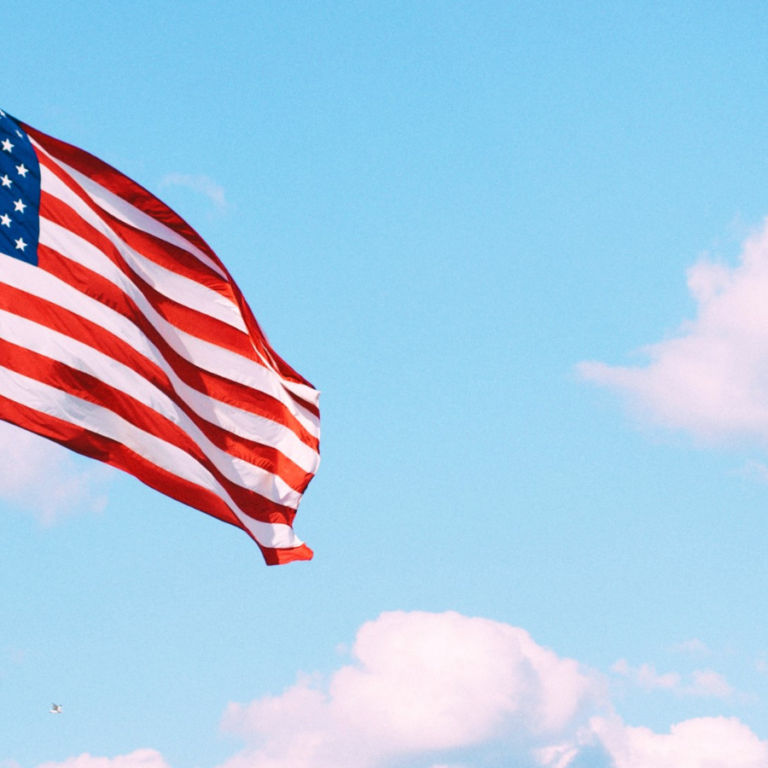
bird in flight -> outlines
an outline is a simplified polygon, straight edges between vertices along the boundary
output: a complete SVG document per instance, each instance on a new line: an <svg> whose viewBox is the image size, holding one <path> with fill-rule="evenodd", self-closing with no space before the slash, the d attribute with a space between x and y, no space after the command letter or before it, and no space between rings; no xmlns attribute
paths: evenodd
<svg viewBox="0 0 768 768"><path fill-rule="evenodd" d="M62 705L54 703L53 702L51 710L50 708L50 713L55 714L61 714L62 712Z"/></svg>

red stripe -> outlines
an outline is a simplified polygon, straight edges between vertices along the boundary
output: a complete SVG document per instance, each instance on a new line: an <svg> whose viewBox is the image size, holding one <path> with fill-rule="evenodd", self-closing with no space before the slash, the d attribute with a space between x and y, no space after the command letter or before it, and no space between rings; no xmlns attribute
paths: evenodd
<svg viewBox="0 0 768 768"><path fill-rule="evenodd" d="M250 333L253 337L261 340L261 350L274 365L276 370L283 378L306 386L315 389L313 385L296 371L274 350L263 332L250 307L247 303L237 284L233 281L231 285L243 318ZM291 396L301 405L314 415L319 418L319 408L314 404L300 397L294 393L290 392Z"/></svg>
<svg viewBox="0 0 768 768"><path fill-rule="evenodd" d="M128 203L178 234L201 250L226 273L226 269L214 252L196 231L167 205L158 199L143 187L103 161L87 152L21 123L23 129L52 155L99 184Z"/></svg>
<svg viewBox="0 0 768 768"><path fill-rule="evenodd" d="M212 474L230 496L241 511L254 519L264 522L291 525L296 513L293 509L277 503L228 479L185 431L133 397L111 387L93 376L4 340L0 339L0 366L56 388L68 394L109 410L145 432L182 450Z"/></svg>
<svg viewBox="0 0 768 768"><path fill-rule="evenodd" d="M49 302L9 286L0 286L0 308L80 341L128 367L165 395L185 414L191 419L216 446L233 456L259 466L279 476L299 493L303 493L313 475L307 472L277 449L231 433L222 427L203 418L178 395L164 371L159 366L140 355L126 342L78 315Z"/></svg>
<svg viewBox="0 0 768 768"><path fill-rule="evenodd" d="M145 189L94 156L24 125L29 134L48 152L153 219L163 224L207 256L224 276L182 249L122 221L100 208L68 174L39 152L40 161L61 178L69 190L87 204L124 242L155 263L206 286L232 300L238 305L252 344L270 367L287 381L312 386L275 353L238 288L211 248L189 225ZM71 286L95 284L96 299L122 313L157 349L178 376L201 394L288 426L304 443L317 450L317 440L308 434L286 406L262 392L199 369L175 353L132 302L118 289L105 287L107 281L48 249L42 248L41 264L46 260L51 272L64 278ZM127 471L158 490L207 513L243 528L218 496L153 465L119 444L17 405L0 396L0 416ZM84 319L18 291L37 311L58 318L57 322L79 326L79 332L70 335L88 343L82 332L86 328L97 342L91 346L110 355L116 350L126 355L126 364L140 375L149 372L148 382L162 381L161 390L198 423L202 419L180 402L161 366L144 358L123 341ZM161 316L173 326L228 349L243 343L242 338L206 320L201 331L199 313L161 294L136 275L127 273L112 244L106 249L103 241L91 241L127 275ZM45 360L45 381L54 373L49 366L66 369L73 385L101 404L103 400L144 422L152 411L154 430L173 429L186 446L192 439L172 422L160 424L154 411L88 375L36 354L38 361ZM283 551L259 545L269 565L312 557L312 552L304 545ZM202 420L206 434L215 434L233 449L250 443ZM85 226L73 212L66 212L63 225L81 236ZM285 389L293 401L318 417L317 405ZM290 462L279 452L272 450L271 463ZM28 365L34 353L17 347L18 353ZM300 483L305 487L310 477L306 472ZM12 345L0 343L6 354ZM249 346L244 356L254 359ZM298 468L283 467L288 475ZM233 351L243 355L243 347L237 346ZM65 439L56 436L66 432Z"/></svg>
<svg viewBox="0 0 768 768"><path fill-rule="evenodd" d="M77 182L52 159L44 154L38 153L39 163L53 174L77 197L105 222L110 229L129 246L157 264L212 289L230 301L235 302L230 283L218 273L189 252L156 236L135 227L114 216L96 204Z"/></svg>
<svg viewBox="0 0 768 768"><path fill-rule="evenodd" d="M25 130L50 154L91 179L139 210L165 225L208 255L227 276L229 287L235 291L236 303L240 303L242 295L224 266L206 242L180 217L171 209L138 184L96 157L71 145L24 125ZM245 322L258 349L270 357L275 356L253 314ZM115 218L94 204L72 179L66 178L67 185L83 199L104 219L110 222ZM44 157L38 157L41 164L55 171L60 178L65 179L66 173L57 168ZM288 379L305 381L291 369Z"/></svg>
<svg viewBox="0 0 768 768"><path fill-rule="evenodd" d="M68 205L57 198L43 192L41 196L40 216L61 226L91 244L107 257L145 297L157 312L174 326L194 336L227 349L255 362L263 367L265 365L256 354L250 339L246 333L222 321L193 309L159 292L128 266L112 241L87 222Z"/></svg>
<svg viewBox="0 0 768 768"><path fill-rule="evenodd" d="M95 459L133 475L146 485L178 501L243 530L259 545L266 563L270 565L286 563L295 560L310 560L313 552L304 544L294 548L278 549L262 546L217 495L170 473L158 467L132 451L122 444L62 420L27 407L0 395L0 418L60 444L78 453Z"/></svg>
<svg viewBox="0 0 768 768"><path fill-rule="evenodd" d="M234 280L206 242L179 216L145 189L107 164L86 152L24 125L25 129L52 155L90 178L131 205L161 222L209 255L225 273L235 301L239 307L254 343L264 356L273 363L277 372L286 379L314 388L311 384L277 354L272 347ZM43 156L39 156L39 162L55 172L75 192L91 206L102 218L111 223L118 220L93 203L74 181ZM291 393L292 397L318 417L320 412L317 406ZM114 227L128 233L127 227L134 232L140 231L121 222ZM165 248L165 240L158 243L161 253Z"/></svg>
<svg viewBox="0 0 768 768"><path fill-rule="evenodd" d="M242 529L244 527L237 517L217 495L166 471L143 458L120 443L56 417L35 410L0 395L0 418L54 441L78 453L98 460L134 475L146 484L180 501L221 520Z"/></svg>
<svg viewBox="0 0 768 768"><path fill-rule="evenodd" d="M267 565L281 565L296 561L307 561L313 559L313 552L305 543L297 547L276 549L278 548L269 548L259 545Z"/></svg>
<svg viewBox="0 0 768 768"><path fill-rule="evenodd" d="M283 360L270 345L238 287L230 277L225 290L216 289L239 307L241 314L249 333L251 343L259 350L261 357L256 357L257 361L268 360L276 372L286 380L295 381L310 387L313 387ZM146 237L152 237L146 233L129 226L114 217L93 202L86 192L62 169L44 155L40 155L40 162L59 177L66 186L117 232L122 232L127 236L125 240L130 243L133 234L139 233ZM314 404L286 389L287 394L298 404L319 418L319 408ZM157 242L157 253L163 253L164 241L154 238ZM176 271L177 267L166 259L165 267ZM134 243L132 247L141 252L140 243ZM198 281L202 284L207 285L206 281ZM186 275L194 279L195 275Z"/></svg>
<svg viewBox="0 0 768 768"><path fill-rule="evenodd" d="M296 434L299 439L315 451L319 448L318 439L310 434L283 403L264 392L195 366L180 355L170 346L129 297L113 284L96 273L43 245L38 248L39 266L80 292L86 294L125 317L156 347L168 364L185 383L202 394L243 409L283 425ZM132 352L116 358L124 362L142 356L128 344L110 334L123 348ZM110 356L117 357L112 351L107 351ZM102 334L107 332L94 325ZM81 336L71 333L76 339Z"/></svg>

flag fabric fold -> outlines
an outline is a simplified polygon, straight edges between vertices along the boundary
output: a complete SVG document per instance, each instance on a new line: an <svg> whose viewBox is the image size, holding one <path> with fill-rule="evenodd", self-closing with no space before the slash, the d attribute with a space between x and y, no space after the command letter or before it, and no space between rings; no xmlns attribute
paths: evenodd
<svg viewBox="0 0 768 768"><path fill-rule="evenodd" d="M293 521L300 501L319 464L319 392L275 353L235 282L214 252L186 222L142 187L92 155L38 131L0 111L0 418L130 473L158 491L244 530L257 542L268 565L312 558L312 552L293 532Z"/></svg>

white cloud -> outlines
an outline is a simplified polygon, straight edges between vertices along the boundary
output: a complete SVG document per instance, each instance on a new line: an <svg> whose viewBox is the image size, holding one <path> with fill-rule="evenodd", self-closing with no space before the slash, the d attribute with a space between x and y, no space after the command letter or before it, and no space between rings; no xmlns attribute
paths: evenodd
<svg viewBox="0 0 768 768"><path fill-rule="evenodd" d="M280 695L266 696L246 704L229 704L221 723L225 730L243 739L244 748L217 768L392 768L419 764L433 768L475 768L501 764L535 768L768 768L768 744L736 718L710 717L691 719L673 725L668 734L628 725L612 710L602 676L537 644L524 630L494 621L451 613L391 612L361 626L351 650L352 661L339 667L328 679L304 676ZM37 768L170 768L160 753L146 749L109 759L86 754L58 763L47 763ZM723 678L709 670L693 674L688 689L697 686L709 695L722 695ZM613 669L619 674L641 676L640 670L621 660ZM650 665L645 665L645 679L660 688L666 685Z"/></svg>
<svg viewBox="0 0 768 768"><path fill-rule="evenodd" d="M673 646L672 650L679 653L707 656L711 655L711 650L700 640L696 638L685 641Z"/></svg>
<svg viewBox="0 0 768 768"><path fill-rule="evenodd" d="M96 757L86 753L76 757L70 758L61 763L49 762L41 764L38 768L169 768L161 754L154 750L148 749L139 749L127 755L112 758Z"/></svg>
<svg viewBox="0 0 768 768"><path fill-rule="evenodd" d="M534 754L538 763L549 768L567 768L574 760L578 755L580 751L580 746L577 741L573 741L545 747L534 750Z"/></svg>
<svg viewBox="0 0 768 768"><path fill-rule="evenodd" d="M733 689L723 675L712 670L700 670L692 672L692 684L682 690L684 694L695 696L706 697L725 698L733 694Z"/></svg>
<svg viewBox="0 0 768 768"><path fill-rule="evenodd" d="M432 768L465 768L465 766L455 765L440 764L436 764L431 767Z"/></svg>
<svg viewBox="0 0 768 768"><path fill-rule="evenodd" d="M179 186L204 195L218 208L222 210L227 207L227 202L225 198L225 190L211 178L205 175L193 175L177 173L172 173L164 176L160 182L160 187Z"/></svg>
<svg viewBox="0 0 768 768"><path fill-rule="evenodd" d="M672 726L669 734L658 734L645 727L630 727L615 718L595 718L592 723L592 729L599 741L612 758L615 768L766 768L768 764L768 743L762 741L745 725L734 718L710 717L691 719Z"/></svg>
<svg viewBox="0 0 768 768"><path fill-rule="evenodd" d="M5 422L0 422L0 497L22 510L31 512L44 524L48 525L63 517L79 512L102 512L107 502L106 487L113 470L105 465L77 457L70 451L50 441Z"/></svg>
<svg viewBox="0 0 768 768"><path fill-rule="evenodd" d="M768 466L762 463L754 460L748 460L742 468L736 471L736 473L747 479L763 484L768 484Z"/></svg>
<svg viewBox="0 0 768 768"><path fill-rule="evenodd" d="M563 733L576 719L581 706L598 699L602 686L573 660L563 659L535 643L524 630L481 618L468 618L456 613L439 614L392 612L362 626L352 650L355 662L336 671L324 688L305 678L279 696L260 699L247 705L231 704L225 716L224 727L251 742L245 752L227 764L228 768L292 768L302 766L337 768L383 765L392 757L473 746L512 734L518 738L539 739Z"/></svg>
<svg viewBox="0 0 768 768"><path fill-rule="evenodd" d="M624 659L620 659L610 668L613 672L625 678L634 685L645 690L666 690L682 696L725 698L732 695L734 691L723 675L710 669L692 671L687 681L677 672L658 673L653 665L645 663L637 667L632 666Z"/></svg>
<svg viewBox="0 0 768 768"><path fill-rule="evenodd" d="M633 667L624 659L620 659L611 667L612 671L631 680L637 686L647 690L661 689L668 690L680 689L681 681L681 676L674 672L659 674L653 665L643 664L638 667Z"/></svg>
<svg viewBox="0 0 768 768"><path fill-rule="evenodd" d="M767 224L745 242L738 266L732 267L702 259L688 271L688 289L698 305L695 320L684 322L675 337L644 347L649 363L639 367L612 366L601 362L583 362L577 368L584 378L622 393L638 412L663 426L683 429L706 441L748 437L768 444L768 301L768 228Z"/></svg>
<svg viewBox="0 0 768 768"><path fill-rule="evenodd" d="M3 660L7 660L11 665L18 666L24 664L29 655L29 650L25 649L9 647L5 649L2 655Z"/></svg>

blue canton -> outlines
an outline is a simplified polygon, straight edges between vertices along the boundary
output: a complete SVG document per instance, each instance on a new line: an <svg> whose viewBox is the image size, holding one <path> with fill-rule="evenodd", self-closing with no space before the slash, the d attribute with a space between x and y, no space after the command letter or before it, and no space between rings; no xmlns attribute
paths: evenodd
<svg viewBox="0 0 768 768"><path fill-rule="evenodd" d="M34 265L38 264L39 214L41 180L38 160L29 138L13 118L0 109L0 262L3 255L19 259Z"/></svg>

